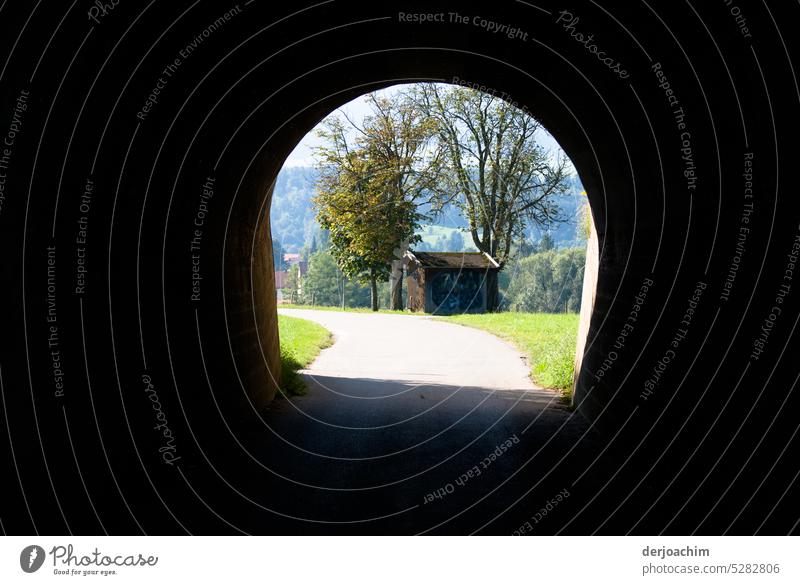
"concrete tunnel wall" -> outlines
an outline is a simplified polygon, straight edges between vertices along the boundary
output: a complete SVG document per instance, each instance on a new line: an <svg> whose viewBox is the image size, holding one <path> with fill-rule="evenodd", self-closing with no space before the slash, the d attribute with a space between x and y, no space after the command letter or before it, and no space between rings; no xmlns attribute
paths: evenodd
<svg viewBox="0 0 800 585"><path fill-rule="evenodd" d="M466 82L526 107L557 139L577 168L591 205L599 250L596 293L575 391L576 410L609 435L634 427L644 462L680 434L682 441L709 428L733 430L743 420L779 448L792 439L771 418L786 398L796 368L781 357L798 350L791 330L798 302L790 296L761 359L752 359L753 342L772 304L797 227L796 205L789 196L794 161L780 147L795 141L792 127L799 102L787 68L787 50L773 23L793 21L792 6L747 7L753 40L745 38L723 3L698 5L634 3L609 11L589 0L570 4L575 30L562 21L564 6L553 2L458 3L467 24L403 22L398 13L454 11L444 2L326 3L285 6L260 1L241 6L181 62L147 112L142 111L150 90L191 41L229 10L216 3L171 3L141 14L122 2L76 56L69 75L31 77L32 64L13 58L8 68L7 113L22 89L31 95L7 183L0 234L7 258L2 267L10 311L5 321L3 382L30 391L7 397L21 443L39 445L39 429L64 427L62 396L53 395L48 339L48 246L54 246L61 358L69 409L87 414L87 426L73 429L76 448L89 460L131 462L96 480L112 494L117 482L140 495L143 509L159 509L159 500L136 466L145 467L158 481L174 482L174 470L141 455L158 451L150 403L140 400L146 378L178 437L185 468L237 451L236 430L259 423L258 413L275 396L279 354L269 222L271 184L297 142L334 108L366 92L406 81ZM754 155L757 198L738 278L726 289L743 215L744 159ZM75 294L75 239L81 199L92 182L86 290ZM571 35L576 30L589 34L622 68L608 68ZM74 476L69 442L45 434L43 451L61 454L66 476ZM511 39L472 23L473 15L499 23L516 23L527 35ZM21 461L23 476L46 487L51 470ZM40 55L39 37L25 36L19 54ZM64 30L85 30L84 13L66 19ZM43 517L60 517L52 496L42 503ZM73 54L48 55L65 71ZM4 20L3 26L23 27L25 14ZM696 306L685 326L689 302Z"/></svg>
<svg viewBox="0 0 800 585"><path fill-rule="evenodd" d="M590 230L587 241L581 300L574 366L574 372L572 384L573 402L576 395L580 396L583 391L577 388L591 323L597 286L599 267L599 248L596 228L590 212L589 217L589 226Z"/></svg>

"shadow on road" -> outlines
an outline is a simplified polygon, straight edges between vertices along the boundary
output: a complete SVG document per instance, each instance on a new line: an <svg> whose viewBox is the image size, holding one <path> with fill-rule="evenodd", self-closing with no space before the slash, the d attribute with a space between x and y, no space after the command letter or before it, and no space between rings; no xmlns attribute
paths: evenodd
<svg viewBox="0 0 800 585"><path fill-rule="evenodd" d="M584 520L572 519L595 490L607 465L594 459L603 447L581 417L560 406L556 392L544 390L497 390L386 380L307 376L310 389L306 396L276 400L263 415L263 422L238 438L251 457L243 461L241 452L221 463L229 475L242 481L242 492L255 501L265 502L280 515L254 509L244 522L248 532L332 533L511 533L528 524L526 531L544 534L573 526L577 532Z"/></svg>

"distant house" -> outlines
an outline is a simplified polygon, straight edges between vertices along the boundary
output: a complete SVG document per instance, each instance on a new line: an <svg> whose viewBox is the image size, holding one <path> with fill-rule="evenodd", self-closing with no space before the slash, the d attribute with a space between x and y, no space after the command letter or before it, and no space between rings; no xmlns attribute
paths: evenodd
<svg viewBox="0 0 800 585"><path fill-rule="evenodd" d="M289 272L287 271L275 271L275 283L276 289L280 290L285 288L288 286Z"/></svg>
<svg viewBox="0 0 800 585"><path fill-rule="evenodd" d="M492 272L496 273L499 269L497 262L485 253L475 252L409 252L404 255L407 278L408 301L407 305L409 310L429 313L445 314L462 313L482 313L487 311L487 275Z"/></svg>
<svg viewBox="0 0 800 585"><path fill-rule="evenodd" d="M290 267L294 265L298 265L298 268L300 277L304 277L307 272L308 263L302 260L302 256L298 253L284 253L283 259L285 264Z"/></svg>

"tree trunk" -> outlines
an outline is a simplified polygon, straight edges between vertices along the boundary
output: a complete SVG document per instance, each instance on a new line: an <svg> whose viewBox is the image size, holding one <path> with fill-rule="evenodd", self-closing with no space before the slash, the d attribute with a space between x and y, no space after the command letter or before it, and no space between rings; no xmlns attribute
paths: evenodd
<svg viewBox="0 0 800 585"><path fill-rule="evenodd" d="M486 308L487 312L493 312L497 311L499 304L499 286L498 271L494 270L488 270L486 278Z"/></svg>
<svg viewBox="0 0 800 585"><path fill-rule="evenodd" d="M403 256L410 246L407 240L401 243L399 247L395 250L395 257L392 261L391 266L390 280L391 300L391 310L401 311L404 309L403 298Z"/></svg>
<svg viewBox="0 0 800 585"><path fill-rule="evenodd" d="M391 293L391 310L400 311L404 309L403 297L402 274L402 261L396 260L392 262ZM395 273L398 269L401 275L396 277ZM399 269L395 266L398 262L400 264Z"/></svg>
<svg viewBox="0 0 800 585"><path fill-rule="evenodd" d="M378 299L377 278L374 269L371 269L370 274L371 300L371 305L372 311L378 311Z"/></svg>

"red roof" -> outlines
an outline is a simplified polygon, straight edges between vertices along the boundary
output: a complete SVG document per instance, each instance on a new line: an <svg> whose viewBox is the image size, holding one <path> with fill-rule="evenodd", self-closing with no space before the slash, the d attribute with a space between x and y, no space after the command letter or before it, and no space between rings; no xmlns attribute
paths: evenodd
<svg viewBox="0 0 800 585"><path fill-rule="evenodd" d="M299 262L301 257L299 253L285 253L283 257L284 262L293 263Z"/></svg>

